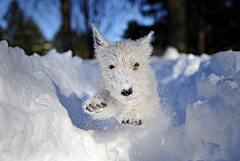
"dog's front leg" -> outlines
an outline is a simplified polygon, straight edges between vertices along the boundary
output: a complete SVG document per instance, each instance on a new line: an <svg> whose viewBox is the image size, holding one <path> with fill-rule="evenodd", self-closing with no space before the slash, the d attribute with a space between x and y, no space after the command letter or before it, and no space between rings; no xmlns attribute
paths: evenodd
<svg viewBox="0 0 240 161"><path fill-rule="evenodd" d="M106 108L107 106L107 97L104 95L95 95L94 97L84 102L83 107L87 112L96 112L96 113L100 112Z"/></svg>
<svg viewBox="0 0 240 161"><path fill-rule="evenodd" d="M115 117L117 113L117 109L115 107L116 100L114 99L110 96L108 91L107 91L100 94L95 95L94 97L84 102L83 107L85 111L93 116L93 119L108 119L112 117Z"/></svg>
<svg viewBox="0 0 240 161"><path fill-rule="evenodd" d="M126 125L142 125L142 121L141 116L140 116L138 111L132 110L131 111L127 111L123 113L120 117L120 123Z"/></svg>

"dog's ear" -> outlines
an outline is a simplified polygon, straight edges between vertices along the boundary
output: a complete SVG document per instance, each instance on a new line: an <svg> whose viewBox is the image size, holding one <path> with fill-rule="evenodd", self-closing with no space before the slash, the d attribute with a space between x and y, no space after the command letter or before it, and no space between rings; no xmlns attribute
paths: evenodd
<svg viewBox="0 0 240 161"><path fill-rule="evenodd" d="M152 36L154 33L154 31L151 31L149 34L144 37L141 38L136 41L141 49L142 52L148 57L152 54L153 46L152 48L151 42Z"/></svg>
<svg viewBox="0 0 240 161"><path fill-rule="evenodd" d="M152 43L151 42L152 36L154 33L154 31L151 31L149 34L144 37L141 38L137 40L141 45L148 44Z"/></svg>
<svg viewBox="0 0 240 161"><path fill-rule="evenodd" d="M99 48L97 47L106 47L110 44L109 43L100 33L97 28L96 28L94 23L91 23L93 31L94 48L97 49Z"/></svg>

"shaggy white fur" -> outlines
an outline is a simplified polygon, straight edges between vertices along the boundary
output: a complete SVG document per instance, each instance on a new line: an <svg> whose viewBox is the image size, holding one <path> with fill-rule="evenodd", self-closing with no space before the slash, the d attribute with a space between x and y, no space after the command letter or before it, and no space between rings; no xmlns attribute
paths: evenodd
<svg viewBox="0 0 240 161"><path fill-rule="evenodd" d="M135 41L131 40L128 40L110 43L102 36L93 23L92 23L95 52L95 57L99 60L101 72L98 78L98 82L96 90L96 95L92 98L84 102L83 107L89 113L93 114L93 118L100 118L105 119L111 117L113 117L121 123L133 125L141 125L146 117L153 116L156 109L160 108L158 92L157 91L157 83L154 72L148 63L150 63L149 58L152 52L151 39L154 32L152 31L146 36Z"/></svg>

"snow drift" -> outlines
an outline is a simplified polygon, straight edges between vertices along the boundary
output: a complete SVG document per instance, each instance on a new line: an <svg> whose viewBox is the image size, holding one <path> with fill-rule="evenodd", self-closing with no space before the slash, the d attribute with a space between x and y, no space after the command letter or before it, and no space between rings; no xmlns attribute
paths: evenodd
<svg viewBox="0 0 240 161"><path fill-rule="evenodd" d="M207 160L240 160L240 153L238 149L240 145L240 96L239 92L240 74L240 53L231 51L220 52L212 56L203 55L199 57L191 55L179 56L175 50L168 50L166 58L152 57L151 64L157 75L159 87L159 95L161 99L161 103L165 113L165 117L157 117L146 125L133 127L120 125L113 118L108 120L94 120L87 114L83 112L81 107L84 100L93 95L98 72L98 62L94 61L83 60L77 57L72 57L71 51L60 54L53 50L45 56L41 57L36 54L27 57L22 49L8 47L7 41L0 41L0 160L87 160Z"/></svg>

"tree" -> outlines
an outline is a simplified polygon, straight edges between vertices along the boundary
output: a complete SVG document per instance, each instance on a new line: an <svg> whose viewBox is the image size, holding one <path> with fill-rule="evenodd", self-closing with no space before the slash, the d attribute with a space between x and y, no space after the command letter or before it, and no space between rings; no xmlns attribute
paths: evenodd
<svg viewBox="0 0 240 161"><path fill-rule="evenodd" d="M71 4L69 0L61 0L61 6L62 20L62 24L59 32L58 33L58 38L60 42L61 40L61 47L63 51L71 50L72 48L72 34L70 20L70 14ZM75 53L73 51L73 57Z"/></svg>
<svg viewBox="0 0 240 161"><path fill-rule="evenodd" d="M8 42L10 46L18 46L24 49L27 55L31 55L35 52L38 52L39 55L43 55L47 52L45 51L44 51L43 47L46 42L46 41L41 32L34 22L31 18L25 18L23 12L18 6L18 4L16 1L12 1L8 11L7 12L4 17L8 25L5 33L3 36ZM35 46L40 46L37 48L33 46Z"/></svg>
<svg viewBox="0 0 240 161"><path fill-rule="evenodd" d="M87 43L84 38L84 36L80 34L76 31L72 31L73 33L72 40L73 44L72 49L74 54L75 52L75 55L77 55L82 58L85 59L89 58L88 55L89 57L87 50L88 52L87 47L88 49Z"/></svg>
<svg viewBox="0 0 240 161"><path fill-rule="evenodd" d="M140 25L137 21L132 21L128 23L128 28L125 32L123 36L123 38L130 38L134 40L134 39L142 37L149 33L150 31L154 31L154 32L152 43L153 47L154 45L154 50L153 54L162 55L166 47L169 46L169 35L168 31L169 25L168 19L167 8L168 4L166 0L146 0L141 3L141 13L145 16L147 16L154 19L155 23L153 25L149 26ZM137 2L133 0L132 2Z"/></svg>
<svg viewBox="0 0 240 161"><path fill-rule="evenodd" d="M73 1L67 0L49 0L45 1L41 0L21 0L20 2L25 4L26 7L25 8L29 10L34 10L34 13L37 14L41 14L41 18L42 16L45 20L49 20L48 17L48 15L53 13L55 10L55 13L58 9L58 6L62 17L61 18L62 23L60 28L58 32L55 35L54 39L57 37L57 40L53 40L52 41L53 44L57 46L54 47L60 47L56 49L60 50L58 51L64 52L72 49L72 39L71 20L71 12L70 14L72 4L70 3ZM74 55L76 53L73 53L73 57Z"/></svg>
<svg viewBox="0 0 240 161"><path fill-rule="evenodd" d="M203 3L202 2L201 0L199 3L199 23L198 38L198 53L204 53L205 51L205 38L206 34L205 29L205 19L204 12L205 8Z"/></svg>
<svg viewBox="0 0 240 161"><path fill-rule="evenodd" d="M186 52L187 45L186 38L186 20L185 16L186 16L185 12L186 8L186 0L176 0L178 1L172 0L143 0L141 4L141 11L144 16L150 16L154 18L155 22L151 27L156 33L157 38L155 41L161 42L161 47L156 46L159 50L165 49L166 45L170 45L177 48L180 52Z"/></svg>
<svg viewBox="0 0 240 161"><path fill-rule="evenodd" d="M137 21L131 21L128 24L128 26L127 30L125 30L123 37L123 38L127 39L131 38L130 39L134 40L139 39L139 38L144 36L145 34L146 36L146 31L147 33L150 29L146 27L139 25Z"/></svg>
<svg viewBox="0 0 240 161"><path fill-rule="evenodd" d="M87 45L86 41L84 40L84 36L80 34L76 31L71 31L72 33L71 39L72 45L71 49L73 53L73 55L77 55L82 58L84 59L88 58ZM63 52L67 51L63 48L65 41L64 43L63 38L62 29L60 29L56 34L52 42L54 46L55 47L57 48L59 52Z"/></svg>
<svg viewBox="0 0 240 161"><path fill-rule="evenodd" d="M167 34L162 31L166 31L166 27L163 24L157 23L152 26L144 26L137 23L139 22L135 21L130 21L128 24L128 26L127 31L126 29L122 38L135 40L145 36L151 31L153 31L155 32L153 37L154 37L151 44L152 44L154 48L153 55L160 55L164 52L163 51L168 45L165 41L167 38Z"/></svg>
<svg viewBox="0 0 240 161"><path fill-rule="evenodd" d="M22 41L23 41L24 31L24 15L23 13L18 6L18 4L16 1L12 1L12 2L7 12L4 17L4 19L7 23L8 25L6 30L6 34L4 36L5 39L9 41L7 42L12 46L18 46L19 44L23 44Z"/></svg>
<svg viewBox="0 0 240 161"><path fill-rule="evenodd" d="M47 47L47 42L43 36L41 32L34 22L31 18L27 18L29 19L25 20L24 27L23 44L20 44L23 49L24 47L25 52L29 55L34 54L32 53L36 52L40 55L45 55L49 49L53 48L53 46ZM49 45L49 42L48 43Z"/></svg>
<svg viewBox="0 0 240 161"><path fill-rule="evenodd" d="M89 59L94 58L93 40L92 37L92 30L91 23L95 23L97 27L106 31L110 31L111 27L115 22L115 17L120 15L127 10L129 6L124 4L125 0L122 0L120 4L118 0L106 1L108 0L78 0L76 3L78 4L80 13L79 16L81 16L83 20L84 21L78 22L82 24L78 26L81 31L82 28L82 32L80 32L84 37L84 38L87 43L87 50Z"/></svg>
<svg viewBox="0 0 240 161"><path fill-rule="evenodd" d="M239 1L235 0L215 0L211 1L203 0L202 1L192 0L193 1L188 0L187 5L188 18L187 27L187 36L188 40L189 52L196 54L201 54L204 52L211 54L223 50L230 50L228 49L239 50L240 48L240 35L238 31L240 27L240 11L239 9L240 5Z"/></svg>
<svg viewBox="0 0 240 161"><path fill-rule="evenodd" d="M239 9L240 5L240 1L236 0L214 0L210 1L206 0L180 0L176 1L172 0L143 0L142 7L142 14L144 15L153 17L155 21L153 25L148 27L149 29L153 29L156 33L155 41L161 42L161 43L166 45L170 45L177 48L180 52L184 52L191 53L198 55L204 53L212 54L218 51L231 49L236 50L240 50L240 32L238 32L240 25L240 11ZM160 33L159 36L162 36L162 41L157 33ZM164 10L166 10L166 14L164 14ZM129 35L130 37L134 35ZM158 46L155 47L159 48ZM133 31L135 30L131 29Z"/></svg>
<svg viewBox="0 0 240 161"><path fill-rule="evenodd" d="M55 35L52 41L54 45L59 51L60 52L64 52L68 50L72 50L73 54L73 56L77 55L83 58L88 58L87 48L87 44L84 40L84 36L81 34L80 34L75 30L71 29L71 15L70 17L71 9L71 2L68 0L61 0L61 6L62 20L62 24L60 29Z"/></svg>
<svg viewBox="0 0 240 161"><path fill-rule="evenodd" d="M186 7L186 0L168 0L168 5L169 17L168 15L169 21L169 42L171 46L176 47L179 51L180 52L186 52L187 45L186 42Z"/></svg>
<svg viewBox="0 0 240 161"><path fill-rule="evenodd" d="M60 11L62 15L62 24L53 41L55 43L59 43L63 45L59 49L59 51L65 51L71 49L75 46L74 41L77 36L83 37L86 43L83 45L88 54L88 58L94 58L94 53L92 36L92 32L91 23L95 23L97 27L104 31L101 33L109 32L112 26L115 22L115 17L117 16L124 15L120 13L122 13L127 9L132 7L126 4L127 0L122 0L120 4L118 0L106 1L108 0L50 0L46 1L38 0L22 0L22 2L29 3L28 7L33 8L37 11L44 12L44 16L47 13L51 14L51 8L60 6L57 4L61 4ZM77 35L73 35L73 33L77 33ZM72 53L75 55L75 52Z"/></svg>
<svg viewBox="0 0 240 161"><path fill-rule="evenodd" d="M103 0L55 0L44 1L40 0L22 0L25 2L33 2L32 8L34 8L37 10L42 10L41 6L45 6L46 10L45 13L49 11L51 7L56 7L60 1L61 6L62 24L53 41L55 43L61 44L61 47L59 44L59 51L65 51L71 49L75 46L74 41L78 36L82 37L85 41L84 45L84 50L86 50L88 54L88 58L93 58L94 56L92 33L91 23L95 23L100 30L105 29L103 32L110 31L111 26L114 22L115 17L121 15L127 8L131 8L123 3L116 3L120 1L116 0L109 1ZM75 54L75 52L72 53ZM126 1L128 0L123 0Z"/></svg>
<svg viewBox="0 0 240 161"><path fill-rule="evenodd" d="M3 38L4 32L2 28L1 27L0 25L0 40L4 39Z"/></svg>

